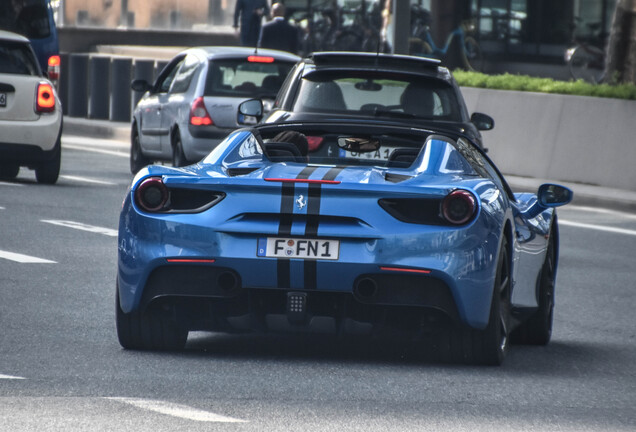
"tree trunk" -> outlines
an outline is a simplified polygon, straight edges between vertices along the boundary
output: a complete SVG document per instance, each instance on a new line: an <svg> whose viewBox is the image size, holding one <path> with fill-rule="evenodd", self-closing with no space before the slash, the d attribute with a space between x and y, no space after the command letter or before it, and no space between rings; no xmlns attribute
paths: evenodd
<svg viewBox="0 0 636 432"><path fill-rule="evenodd" d="M605 76L605 81L611 84L626 83L631 83L636 84L636 0L618 0L616 6L612 23L607 49Z"/></svg>

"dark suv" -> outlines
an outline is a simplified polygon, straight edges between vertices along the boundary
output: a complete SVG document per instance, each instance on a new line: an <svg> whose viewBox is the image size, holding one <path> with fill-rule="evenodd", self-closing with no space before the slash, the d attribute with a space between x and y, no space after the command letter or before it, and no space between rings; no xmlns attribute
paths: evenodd
<svg viewBox="0 0 636 432"><path fill-rule="evenodd" d="M310 55L298 63L288 76L279 93L272 110L262 122L270 123L312 121L347 122L355 120L378 124L407 124L424 129L444 130L455 135L464 136L483 147L480 130L491 130L495 123L491 117L480 113L469 115L459 88L448 69L441 66L439 60L413 56L343 52L318 52Z"/></svg>

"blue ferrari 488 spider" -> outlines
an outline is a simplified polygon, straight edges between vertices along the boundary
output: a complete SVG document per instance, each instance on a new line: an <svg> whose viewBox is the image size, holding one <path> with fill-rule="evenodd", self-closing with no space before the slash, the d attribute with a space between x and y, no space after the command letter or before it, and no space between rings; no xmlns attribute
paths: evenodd
<svg viewBox="0 0 636 432"><path fill-rule="evenodd" d="M201 162L182 168L151 165L138 171L122 207L119 229L116 317L119 342L127 349L183 349L189 331L245 332L314 332L338 335L380 335L388 329L426 340L445 360L481 364L502 364L510 343L547 344L551 336L559 237L555 208L572 200L572 191L556 184L543 184L536 193L514 193L479 144L449 129L433 130L408 124L350 119L343 121L289 122L262 124L234 131ZM258 99L242 103L238 116L244 120L262 115Z"/></svg>

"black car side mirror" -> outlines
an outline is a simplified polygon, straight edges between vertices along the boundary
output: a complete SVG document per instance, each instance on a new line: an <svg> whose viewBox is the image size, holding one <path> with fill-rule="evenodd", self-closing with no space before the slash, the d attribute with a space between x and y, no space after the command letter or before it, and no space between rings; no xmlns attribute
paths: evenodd
<svg viewBox="0 0 636 432"><path fill-rule="evenodd" d="M486 131L494 128L494 119L486 114L476 112L471 115L471 122L476 126L478 130Z"/></svg>
<svg viewBox="0 0 636 432"><path fill-rule="evenodd" d="M136 79L131 82L131 89L135 91L144 93L147 91L151 90L152 86L152 85L145 80L141 79Z"/></svg>

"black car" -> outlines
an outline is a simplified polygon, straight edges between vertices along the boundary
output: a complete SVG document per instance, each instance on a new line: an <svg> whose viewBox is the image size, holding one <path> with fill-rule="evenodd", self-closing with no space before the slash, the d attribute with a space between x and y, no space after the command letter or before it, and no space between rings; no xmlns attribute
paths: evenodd
<svg viewBox="0 0 636 432"><path fill-rule="evenodd" d="M298 63L288 76L279 93L272 111L263 119L264 123L316 121L332 122L358 120L367 121L374 124L407 124L418 128L445 131L455 136L463 136L483 147L480 131L492 129L494 125L493 118L477 112L469 115L459 88L450 71L441 65L439 60L420 57L367 53L343 52L318 52L310 55Z"/></svg>

